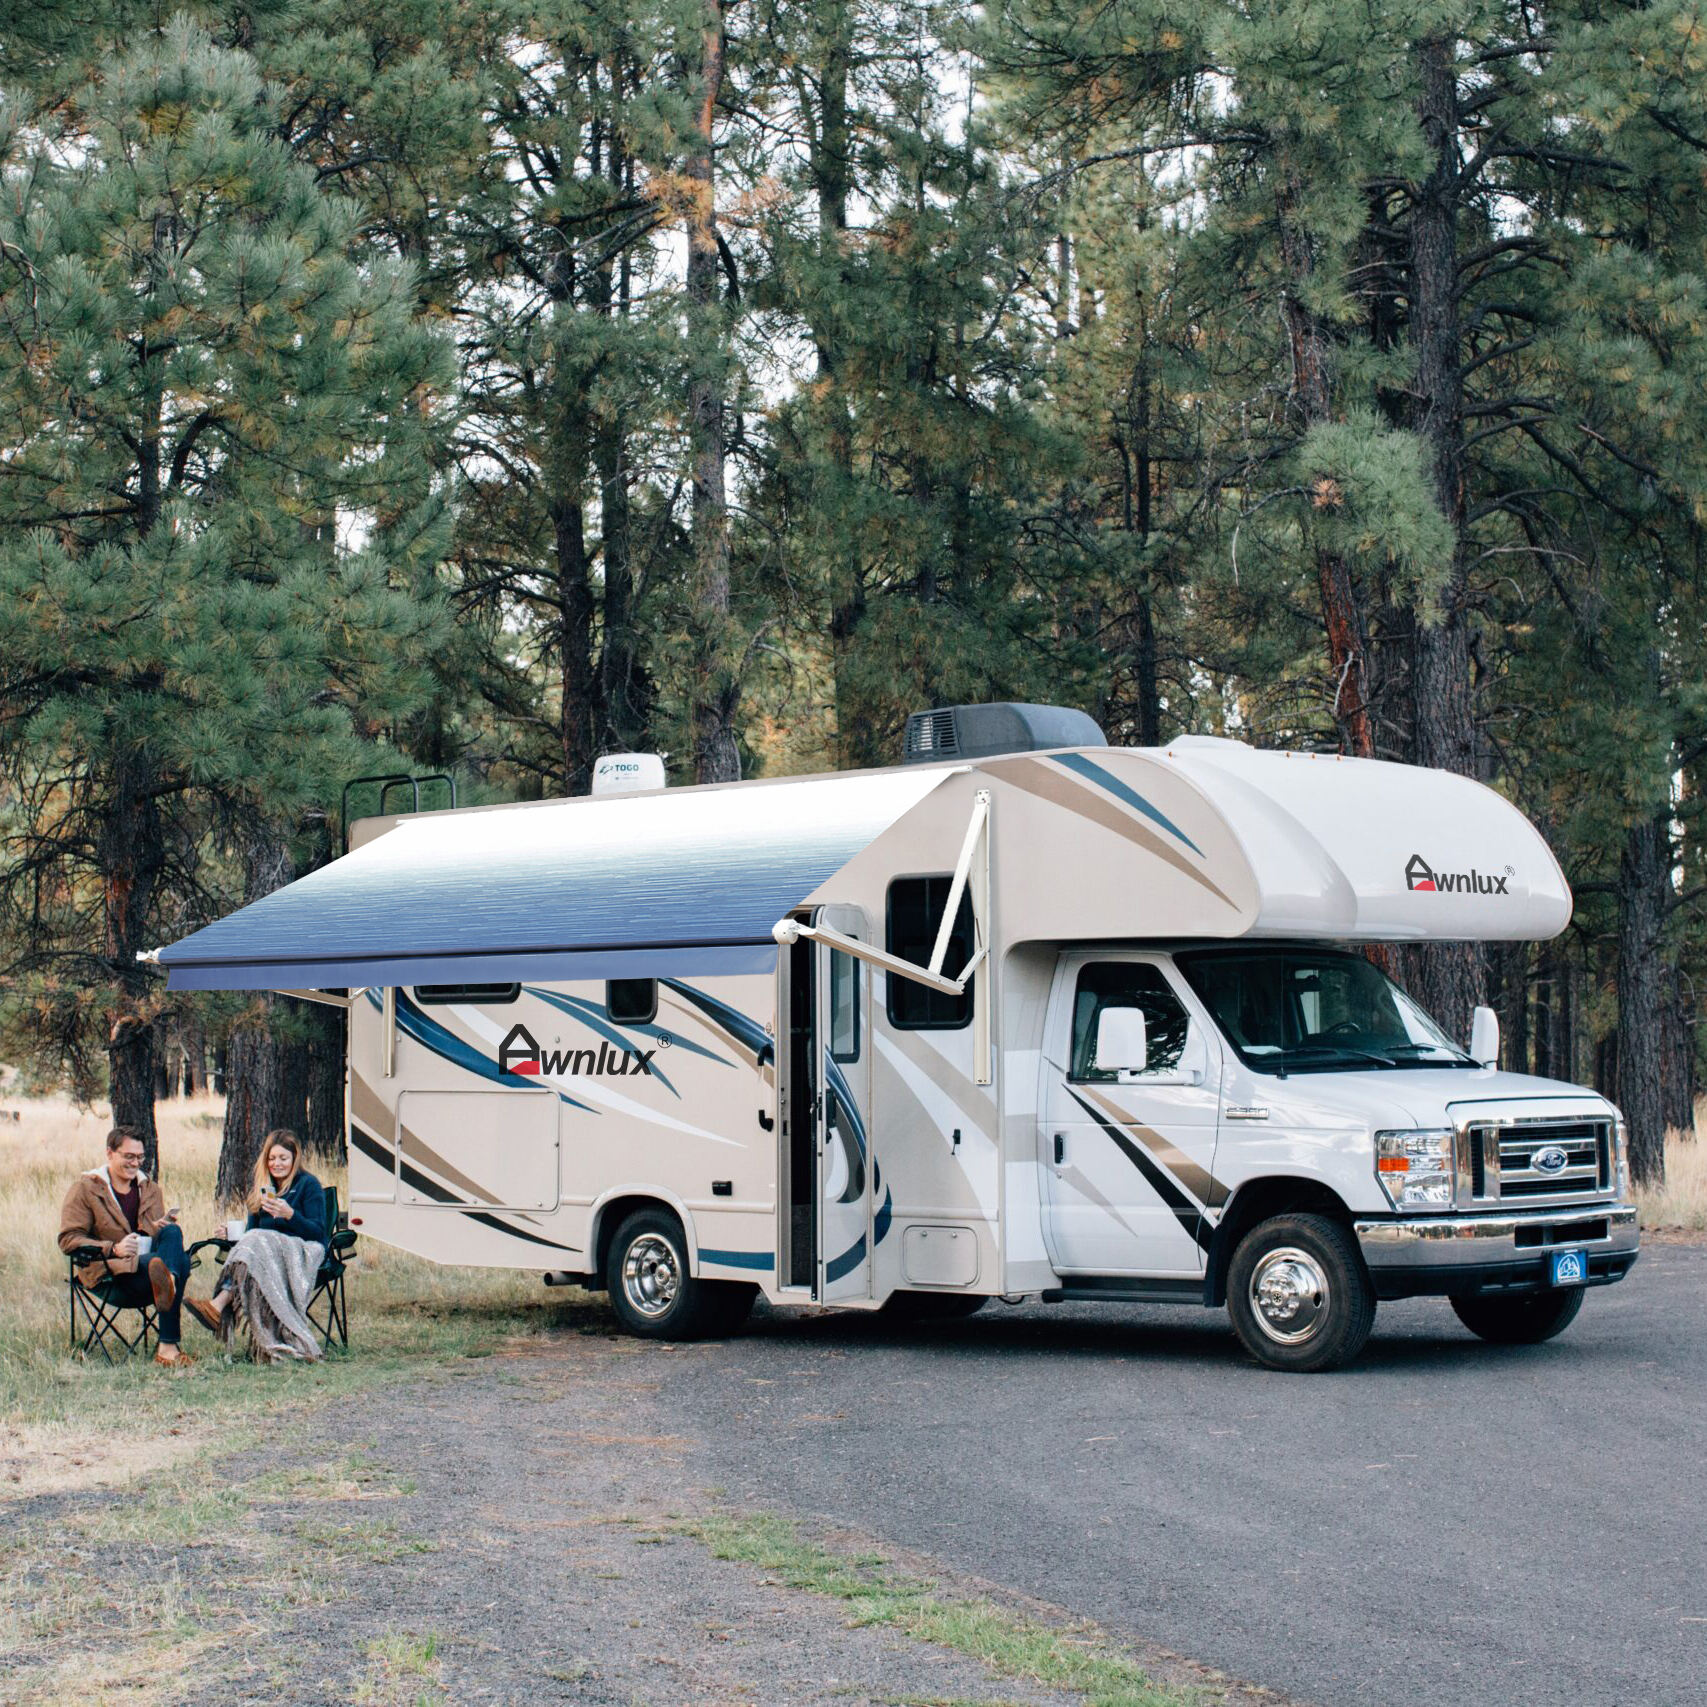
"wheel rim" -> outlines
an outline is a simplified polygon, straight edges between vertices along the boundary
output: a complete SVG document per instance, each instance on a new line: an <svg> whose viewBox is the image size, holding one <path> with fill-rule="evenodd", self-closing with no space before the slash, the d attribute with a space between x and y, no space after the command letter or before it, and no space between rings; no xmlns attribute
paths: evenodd
<svg viewBox="0 0 1707 1707"><path fill-rule="evenodd" d="M674 1248L662 1236L648 1233L636 1239L626 1251L623 1267L623 1285L627 1302L642 1316L655 1319L666 1315L675 1304L681 1280L680 1263Z"/></svg>
<svg viewBox="0 0 1707 1707"><path fill-rule="evenodd" d="M1297 1345L1319 1332L1329 1313L1331 1294L1328 1278L1319 1260L1310 1253L1297 1247L1280 1247L1263 1255L1251 1275L1249 1298L1253 1318L1266 1337L1280 1345Z"/></svg>

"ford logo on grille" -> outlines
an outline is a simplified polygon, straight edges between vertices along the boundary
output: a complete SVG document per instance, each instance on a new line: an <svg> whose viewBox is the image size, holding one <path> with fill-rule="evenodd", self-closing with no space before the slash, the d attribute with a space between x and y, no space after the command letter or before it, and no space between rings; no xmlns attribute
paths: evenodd
<svg viewBox="0 0 1707 1707"><path fill-rule="evenodd" d="M1549 1145L1538 1150L1532 1155L1530 1166L1533 1171L1554 1176L1568 1165L1569 1158L1565 1149L1558 1145Z"/></svg>

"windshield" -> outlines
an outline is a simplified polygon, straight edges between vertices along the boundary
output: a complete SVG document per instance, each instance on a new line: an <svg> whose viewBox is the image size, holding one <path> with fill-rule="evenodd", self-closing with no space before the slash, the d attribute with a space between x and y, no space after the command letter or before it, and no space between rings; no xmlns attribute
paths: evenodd
<svg viewBox="0 0 1707 1707"><path fill-rule="evenodd" d="M1449 1040L1425 1012L1363 956L1333 949L1279 948L1189 951L1176 955L1177 964L1247 1066L1270 1073L1404 1067L1473 1067L1475 1063Z"/></svg>

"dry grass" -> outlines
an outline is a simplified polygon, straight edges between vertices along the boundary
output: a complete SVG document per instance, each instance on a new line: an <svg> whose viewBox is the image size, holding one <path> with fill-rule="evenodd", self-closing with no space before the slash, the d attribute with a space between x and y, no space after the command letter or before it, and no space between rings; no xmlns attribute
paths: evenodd
<svg viewBox="0 0 1707 1707"><path fill-rule="evenodd" d="M1665 1184L1659 1188L1636 1187L1642 1227L1646 1231L1707 1233L1707 1142L1700 1135L1707 1127L1707 1102L1698 1105L1695 1131L1688 1133L1673 1128L1667 1135Z"/></svg>
<svg viewBox="0 0 1707 1707"><path fill-rule="evenodd" d="M223 1359L214 1340L185 1316L186 1348L199 1358L192 1370L172 1375L139 1358L115 1366L78 1362L67 1353L67 1266L56 1245L61 1200L76 1174L103 1161L107 1109L78 1110L64 1099L18 1099L0 1095L0 1493L119 1485L196 1453L235 1425L453 1358L482 1355L543 1333L589 1303L581 1293L547 1292L533 1275L442 1267L364 1240L349 1276L353 1355L305 1367L259 1368ZM163 1103L159 1109L162 1180L191 1242L212 1232L224 1212L213 1201L223 1102L212 1097ZM210 1291L212 1270L205 1260L189 1282L194 1296ZM326 1182L345 1188L336 1172Z"/></svg>

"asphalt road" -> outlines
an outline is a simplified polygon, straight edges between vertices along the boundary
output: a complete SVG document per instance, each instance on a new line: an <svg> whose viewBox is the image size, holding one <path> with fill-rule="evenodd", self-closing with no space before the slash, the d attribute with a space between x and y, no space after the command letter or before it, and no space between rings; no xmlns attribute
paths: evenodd
<svg viewBox="0 0 1707 1707"><path fill-rule="evenodd" d="M1578 1707L1707 1701L1707 1248L1651 1244L1629 1280L1591 1295L1573 1328L1548 1347L1505 1351L1476 1342L1438 1300L1385 1305L1361 1361L1335 1376L1268 1373L1243 1356L1221 1314L1179 1308L992 1305L970 1322L903 1332L851 1314L763 1315L726 1344L681 1349L652 1402L700 1443L700 1469L729 1493L838 1520L1323 1707L1471 1704Z"/></svg>

